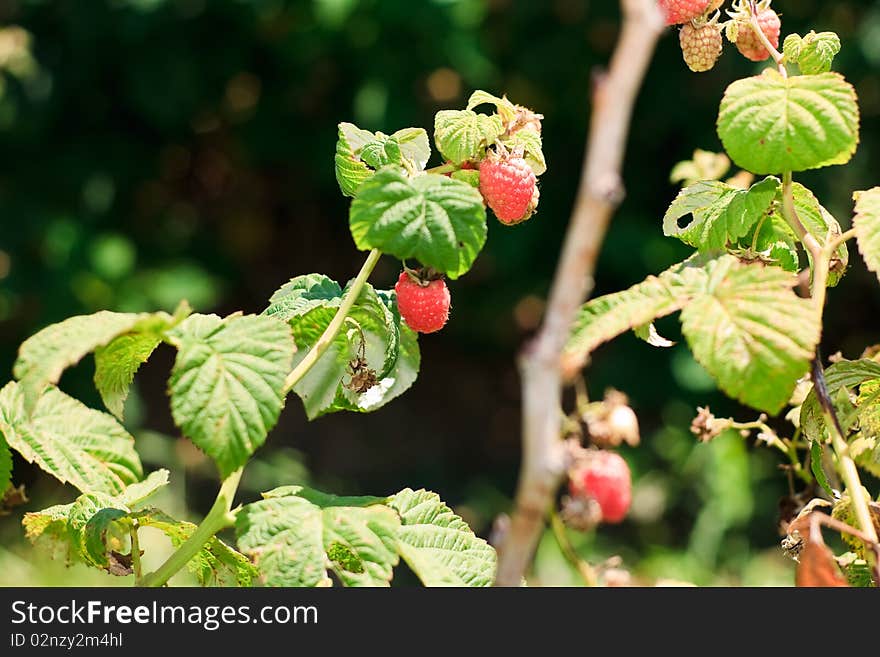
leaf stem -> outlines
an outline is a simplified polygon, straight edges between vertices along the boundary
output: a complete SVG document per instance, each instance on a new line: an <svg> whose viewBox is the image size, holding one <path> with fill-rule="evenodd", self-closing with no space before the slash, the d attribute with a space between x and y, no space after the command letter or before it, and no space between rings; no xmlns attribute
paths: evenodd
<svg viewBox="0 0 880 657"><path fill-rule="evenodd" d="M324 353L333 341L340 330L345 320L358 298L366 282L382 254L378 249L373 249L368 255L360 271L344 297L339 308L328 326L312 348L287 377L284 383L283 391L285 395L297 384Z"/></svg>
<svg viewBox="0 0 880 657"><path fill-rule="evenodd" d="M165 585L169 579L184 567L202 548L210 539L220 531L233 525L235 521L235 513L232 509L232 503L242 475L242 467L227 476L222 483L212 508L190 537L155 571L139 579L137 585L145 587L159 587Z"/></svg>
<svg viewBox="0 0 880 657"><path fill-rule="evenodd" d="M140 580L142 575L141 553L139 543L139 535L138 537L139 523L135 519L130 530L130 552L132 560L133 573L136 581Z"/></svg>
<svg viewBox="0 0 880 657"><path fill-rule="evenodd" d="M581 559L568 539L567 531L565 526L555 509L551 507L550 516L550 522L554 537L561 552L566 559L577 571L583 580L586 586L591 587L597 586L597 579L594 569L585 560Z"/></svg>
<svg viewBox="0 0 880 657"><path fill-rule="evenodd" d="M877 534L872 521L868 499L863 489L855 463L849 454L849 449L825 384L823 368L817 350L813 362L811 374L813 385L822 409L844 483L850 496L858 523L863 533L877 543ZM808 232L799 218L794 206L792 172L783 173L783 217L796 233L811 256L812 262L812 275L811 294L818 314L821 320L825 304L830 263L837 247L830 244L823 248L812 234Z"/></svg>

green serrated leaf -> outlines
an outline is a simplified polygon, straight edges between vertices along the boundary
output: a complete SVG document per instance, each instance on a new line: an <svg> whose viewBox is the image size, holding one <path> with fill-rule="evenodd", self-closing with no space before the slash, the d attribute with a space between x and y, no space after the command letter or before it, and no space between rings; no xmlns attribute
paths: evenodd
<svg viewBox="0 0 880 657"><path fill-rule="evenodd" d="M94 379L95 385L106 407L113 415L122 420L125 400L128 396L130 386L139 367L145 362L162 341L165 331L173 327L178 321L170 315L160 312L141 320L135 324L125 333L116 337L107 344L95 349L95 370Z"/></svg>
<svg viewBox="0 0 880 657"><path fill-rule="evenodd" d="M841 389L851 389L866 382L880 379L880 363L867 359L854 361L844 360L835 363L825 369L825 383L832 401ZM815 390L811 389L801 407L800 420L800 427L806 437L814 441L821 441L825 439L825 424L823 412L816 394Z"/></svg>
<svg viewBox="0 0 880 657"><path fill-rule="evenodd" d="M859 250L868 268L880 278L880 187L876 187L866 191L862 191L854 193L855 207L855 213L853 224L856 234Z"/></svg>
<svg viewBox="0 0 880 657"><path fill-rule="evenodd" d="M257 580L258 574L256 569L247 557L214 536L204 545L187 564L187 569L194 575L201 586L210 587L249 587ZM183 521L179 521L156 509L147 509L133 515L141 527L153 527L163 532L171 541L175 549L188 540L196 529L196 525Z"/></svg>
<svg viewBox="0 0 880 657"><path fill-rule="evenodd" d="M486 148L495 143L504 130L500 116L480 114L470 110L444 110L436 113L434 138L438 151L448 160L456 164L461 164L466 161L480 159Z"/></svg>
<svg viewBox="0 0 880 657"><path fill-rule="evenodd" d="M215 315L192 315L167 334L179 349L169 383L172 414L175 422L192 441L215 461L223 478L242 466L262 443L277 420L284 402L283 385L290 368L295 347L289 325L273 317L233 315L223 319Z"/></svg>
<svg viewBox="0 0 880 657"><path fill-rule="evenodd" d="M402 157L400 145L395 138L377 132L375 138L362 147L358 155L363 162L369 167L374 170L378 169L389 164L402 164Z"/></svg>
<svg viewBox="0 0 880 657"><path fill-rule="evenodd" d="M424 490L414 490L407 488L392 497L388 504L399 513L401 524L397 532L398 550L405 561L426 586L453 586L486 587L492 585L495 577L496 561L495 550L485 541L477 537L463 520L444 504L437 494Z"/></svg>
<svg viewBox="0 0 880 657"><path fill-rule="evenodd" d="M392 293L376 292L368 283L350 312L346 323L322 357L293 389L301 397L310 420L327 413L345 410L364 412L375 410L406 390L416 378L419 362L418 348L414 336L407 335L407 345L400 342L403 329ZM337 312L345 293L336 283L325 277L312 275L294 279L273 295L270 306L265 313L290 321L298 351L294 358L294 365L304 358L323 333ZM374 371L378 383L364 392L350 385L352 374L350 363L360 355L362 339L367 366Z"/></svg>
<svg viewBox="0 0 880 657"><path fill-rule="evenodd" d="M522 147L524 154L524 158L537 177L543 174L547 171L546 159L543 152L542 137L537 131L529 128L525 128L517 131L503 140L504 145L510 150Z"/></svg>
<svg viewBox="0 0 880 657"><path fill-rule="evenodd" d="M676 265L657 276L651 276L643 282L624 291L595 298L583 306L576 317L566 348L567 353L585 358L601 344L625 332L647 324L682 309L706 284L706 257L695 256Z"/></svg>
<svg viewBox="0 0 880 657"><path fill-rule="evenodd" d="M482 90L476 90L471 95L466 106L466 110L471 110L483 104L490 104L495 106L499 116L504 123L508 123L512 122L516 114L516 106L505 97L501 98Z"/></svg>
<svg viewBox="0 0 880 657"><path fill-rule="evenodd" d="M356 155L366 144L373 140L374 134L349 123L339 123L335 160L335 173L337 181L343 194L354 198L360 185L374 173Z"/></svg>
<svg viewBox="0 0 880 657"><path fill-rule="evenodd" d="M130 331L139 323L150 318L151 314L119 313L101 311L90 315L75 316L59 323L48 326L31 337L22 344L14 368L14 376L20 380L27 410L31 410L41 392L49 385L58 383L63 371L97 348L106 345L119 335Z"/></svg>
<svg viewBox="0 0 880 657"><path fill-rule="evenodd" d="M426 174L409 179L403 169L389 165L379 171L361 187L350 209L350 227L357 247L362 250L376 249L402 259L415 258L425 265L443 272L454 279L468 271L485 243L487 232L485 207L479 191L467 184L439 174Z"/></svg>
<svg viewBox="0 0 880 657"><path fill-rule="evenodd" d="M169 471L165 469L160 469L152 472L141 481L128 485L122 493L116 498L128 508L135 508L144 502L169 483Z"/></svg>
<svg viewBox="0 0 880 657"><path fill-rule="evenodd" d="M776 196L780 181L771 177L755 184L748 190L739 189L718 181L707 181L699 182L682 190L670 206L663 220L664 235L676 237L685 243L702 250L719 250L745 236L768 211ZM693 215L693 220L683 227L679 226L679 219L689 214Z"/></svg>
<svg viewBox="0 0 880 657"><path fill-rule="evenodd" d="M785 58L786 62L796 64L800 55L801 50L803 43L803 39L797 34L788 34L784 40L782 52Z"/></svg>
<svg viewBox="0 0 880 657"><path fill-rule="evenodd" d="M142 473L142 467L134 446L134 440L112 416L89 408L55 388L48 389L39 397L31 414L27 413L20 384L9 382L0 392L0 430L9 446L25 458L64 483L70 483L84 493L101 493L113 495L122 491L126 485L138 481Z"/></svg>
<svg viewBox="0 0 880 657"><path fill-rule="evenodd" d="M821 329L812 301L797 296L792 289L796 283L796 277L779 268L758 264L746 265L729 256L724 256L709 265L707 286L703 293L694 297L682 312L683 332L697 360L713 377L726 394L755 408L776 414L790 398L797 381L807 370L819 339Z"/></svg>
<svg viewBox="0 0 880 657"><path fill-rule="evenodd" d="M245 506L237 517L236 529L241 549L253 559L264 582L271 586L316 586L329 584L328 567L346 586L388 586L397 560L395 537L400 521L393 511L380 503L374 503L378 498L341 498L298 487L286 487L267 493L265 499Z"/></svg>
<svg viewBox="0 0 880 657"><path fill-rule="evenodd" d="M421 128L405 128L395 132L391 136L398 143L402 157L408 159L412 164L415 170L422 171L426 166L431 154L430 142L427 132Z"/></svg>
<svg viewBox="0 0 880 657"><path fill-rule="evenodd" d="M740 167L757 174L776 174L788 171L800 171L849 162L856 149L859 139L859 112L854 88L836 73L782 77L776 70L766 69L762 75L737 81L729 86L722 101L718 122L718 133L731 159Z"/></svg>
<svg viewBox="0 0 880 657"><path fill-rule="evenodd" d="M804 75L812 75L825 73L831 70L834 59L841 49L841 44L839 36L832 32L825 32L817 33L812 31L803 38L795 60Z"/></svg>

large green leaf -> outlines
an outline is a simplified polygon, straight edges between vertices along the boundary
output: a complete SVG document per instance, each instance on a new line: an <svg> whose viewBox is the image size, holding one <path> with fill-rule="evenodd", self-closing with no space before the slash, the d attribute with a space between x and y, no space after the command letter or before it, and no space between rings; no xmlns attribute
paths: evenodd
<svg viewBox="0 0 880 657"><path fill-rule="evenodd" d="M496 115L485 115L468 110L442 110L435 115L435 127L434 138L438 151L448 160L456 164L480 158L487 147L494 144L504 129L500 117Z"/></svg>
<svg viewBox="0 0 880 657"><path fill-rule="evenodd" d="M366 283L341 330L321 357L294 389L302 401L310 420L324 414L344 410L364 412L375 410L406 390L415 379L420 361L416 339L400 320L393 293L376 291ZM300 362L314 346L334 317L345 293L338 284L325 276L314 274L293 279L274 294L265 313L290 322L298 350L294 358L294 365ZM353 373L349 365L358 358L363 348L367 369L374 371L375 385L365 390L352 384ZM407 343L401 344L402 335Z"/></svg>
<svg viewBox="0 0 880 657"><path fill-rule="evenodd" d="M880 363L869 359L863 359L854 361L844 360L830 365L824 372L826 386L831 400L835 400L839 391L843 389L851 389L868 382L880 379ZM805 436L812 440L824 440L825 422L822 408L814 389L811 389L801 406L800 415L800 427Z"/></svg>
<svg viewBox="0 0 880 657"><path fill-rule="evenodd" d="M880 277L880 187L875 187L867 191L856 192L854 196L855 204L855 216L853 222L856 234L859 250L869 269Z"/></svg>
<svg viewBox="0 0 880 657"><path fill-rule="evenodd" d="M106 345L95 348L95 369L94 382L108 410L119 419L123 419L123 407L136 372L163 340L166 331L179 323L191 312L188 305L182 304L174 316L161 312L150 315L134 324L128 331L116 337Z"/></svg>
<svg viewBox="0 0 880 657"><path fill-rule="evenodd" d="M696 358L713 377L726 394L746 404L771 413L777 413L789 399L798 379L807 371L822 329L812 301L798 297L792 289L797 278L779 268L758 264L746 265L729 256L724 256L707 267L708 278L705 290L694 297L682 312L683 331Z"/></svg>
<svg viewBox="0 0 880 657"><path fill-rule="evenodd" d="M485 207L479 191L464 182L437 174L426 174L410 179L401 167L388 166L381 169L359 189L357 198L352 202L350 210L350 228L356 244L360 250L377 249L402 259L415 258L424 264L445 273L451 278L456 278L468 271L485 243L487 232Z"/></svg>
<svg viewBox="0 0 880 657"><path fill-rule="evenodd" d="M747 191L719 181L706 181L698 182L683 189L670 206L663 219L664 235L676 237L685 243L702 250L719 250L745 236L759 220L767 214L779 188L779 181L771 177L755 184ZM684 226L679 226L679 219L691 213L694 219Z"/></svg>
<svg viewBox="0 0 880 657"><path fill-rule="evenodd" d="M651 275L644 281L624 291L607 295L591 300L580 309L573 325L571 334L566 347L566 352L584 359L601 344L625 332L651 323L656 319L672 314L685 306L693 296L704 289L707 276L705 271L706 263L711 261L708 256L695 256L670 268L656 277Z"/></svg>
<svg viewBox="0 0 880 657"><path fill-rule="evenodd" d="M64 483L70 483L84 493L118 494L129 484L138 481L142 473L142 467L134 446L134 440L112 416L89 408L55 388L47 389L38 399L32 413L27 413L20 383L9 382L0 392L0 430L9 446L21 454L28 462L32 462Z"/></svg>
<svg viewBox="0 0 880 657"><path fill-rule="evenodd" d="M223 478L242 466L262 443L277 420L284 402L283 385L290 368L295 347L289 326L273 317L233 315L223 319L215 315L193 315L167 334L179 349L169 384L172 414L176 423L191 440L215 461Z"/></svg>
<svg viewBox="0 0 880 657"><path fill-rule="evenodd" d="M24 396L27 409L31 410L38 396L48 385L57 383L66 368L76 363L90 352L109 343L116 337L131 330L141 322L150 318L151 314L119 313L101 311L91 315L76 316L59 323L48 326L31 337L22 344L14 368L14 376L21 381L21 389Z"/></svg>
<svg viewBox="0 0 880 657"><path fill-rule="evenodd" d="M494 549L483 540L475 536L466 523L449 509L435 493L423 490L405 489L389 500L389 505L400 514L401 524L396 533L399 553L426 586L458 586L481 587L490 586L495 581L496 555Z"/></svg>
<svg viewBox="0 0 880 657"><path fill-rule="evenodd" d="M859 139L859 112L854 89L837 73L783 77L774 69L766 69L762 75L736 81L729 86L722 101L718 121L718 133L731 159L741 168L760 174L776 174L788 171L799 171L849 162L856 149Z"/></svg>
<svg viewBox="0 0 880 657"><path fill-rule="evenodd" d="M245 506L238 515L236 526L240 548L254 560L264 582L271 586L322 586L330 584L328 568L347 586L388 586L398 558L395 548L395 533L400 523L397 515L377 498L338 498L296 487L285 487L265 494L265 499Z"/></svg>

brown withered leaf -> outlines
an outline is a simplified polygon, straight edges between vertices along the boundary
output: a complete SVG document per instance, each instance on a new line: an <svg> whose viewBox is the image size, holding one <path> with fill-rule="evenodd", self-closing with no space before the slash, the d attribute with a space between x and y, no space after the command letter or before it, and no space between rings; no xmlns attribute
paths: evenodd
<svg viewBox="0 0 880 657"><path fill-rule="evenodd" d="M823 543L807 540L799 555L799 562L796 572L796 587L849 587L848 582L841 573L834 559L831 550Z"/></svg>

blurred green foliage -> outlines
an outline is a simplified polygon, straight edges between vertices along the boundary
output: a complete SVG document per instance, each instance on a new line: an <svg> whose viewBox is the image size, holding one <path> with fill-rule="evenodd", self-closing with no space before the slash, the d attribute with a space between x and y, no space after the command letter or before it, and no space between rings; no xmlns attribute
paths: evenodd
<svg viewBox="0 0 880 657"><path fill-rule="evenodd" d="M460 106L474 87L502 93L543 113L548 172L543 178L540 213L515 231L491 221L488 247L471 274L452 285L454 315L444 333L423 339L423 372L413 391L373 416L335 415L310 424L294 400L245 478L243 495L312 478L324 489L353 494L382 494L407 485L435 489L484 535L513 492L519 456L519 408L515 353L536 326L576 189L588 117L590 81L609 56L618 26L618 3L594 0L97 0L1 0L0 5L0 236L0 370L9 376L18 343L40 327L70 315L98 310L170 310L184 297L199 311L262 311L270 294L291 276L316 270L342 280L356 273L360 259L347 232L347 205L332 176L336 123L345 119L385 133L411 125L430 127L435 110ZM699 446L687 430L698 403L747 420L754 414L723 399L686 349L654 350L629 336L599 350L588 372L593 397L611 385L629 394L642 422L643 446L626 452L636 479L634 513L627 523L579 539L578 548L595 562L616 554L641 577L719 584L792 583L792 566L777 550L777 502L788 490L776 456L746 444L736 434ZM688 73L671 30L662 42L636 110L625 174L628 193L602 252L596 293L621 289L685 256L687 249L661 236L660 217L676 191L667 181L670 168L698 148L719 149L713 121L726 83L759 69L728 50L713 73ZM876 185L880 158L880 1L777 0L786 31L835 30L845 45L837 66L856 86L861 99L863 127L861 152L849 166L803 178L846 226L852 190ZM161 351L142 371L126 417L147 463L173 466L175 515L198 517L215 493L215 472L195 449L176 437L163 388L172 354ZM859 261L831 296L825 349L855 356L876 339L880 290ZM63 584L105 582L106 577L40 564L23 544L18 511L0 519L0 584ZM17 460L15 478L30 490L30 508L71 499L74 494ZM553 585L577 582L548 535L539 552L534 581ZM65 376L62 386L91 405L99 403L89 384L92 365L86 362ZM398 267L386 258L374 275L382 286L393 283ZM675 319L657 325L671 339L679 337Z"/></svg>

